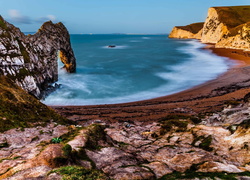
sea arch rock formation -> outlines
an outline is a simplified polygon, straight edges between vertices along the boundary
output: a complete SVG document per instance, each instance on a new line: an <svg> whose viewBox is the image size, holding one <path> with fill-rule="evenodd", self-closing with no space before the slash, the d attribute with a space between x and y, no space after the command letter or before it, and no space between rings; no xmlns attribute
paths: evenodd
<svg viewBox="0 0 250 180"><path fill-rule="evenodd" d="M70 41L70 36L65 26L61 23L54 24L50 21L44 23L38 31L38 32L33 35L26 35L13 25L7 22L0 16L0 75L4 75L10 78L18 85L31 94L40 99L44 97L48 88L55 82L58 80L58 50L60 53L60 58L64 65L65 70L70 73L74 73L76 70L76 61Z"/></svg>

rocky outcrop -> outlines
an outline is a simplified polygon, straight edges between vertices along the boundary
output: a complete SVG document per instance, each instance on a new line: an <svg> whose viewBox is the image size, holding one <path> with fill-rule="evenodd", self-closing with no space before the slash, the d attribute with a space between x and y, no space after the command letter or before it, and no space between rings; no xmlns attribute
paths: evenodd
<svg viewBox="0 0 250 180"><path fill-rule="evenodd" d="M221 112L215 113L199 121L195 120L193 116L173 115L168 116L158 122L147 123L143 122L122 122L110 123L104 120L90 120L79 125L75 126L64 126L51 123L44 127L26 128L22 131L16 129L12 129L0 135L0 178L17 179L26 179L30 178L51 179L55 178L62 179L67 179L65 172L74 173L75 180L84 174L90 173L93 179L93 175L101 176L105 179L127 180L150 179L191 179L195 180L200 178L209 179L247 179L250 175L250 153L249 149L250 145L249 104L249 95L245 98L248 102L243 104L229 105ZM58 137L63 142L53 145L51 139Z"/></svg>
<svg viewBox="0 0 250 180"><path fill-rule="evenodd" d="M200 39L201 37L202 30L204 23L195 23L185 26L178 26L174 27L170 34L169 33L169 38L173 38L190 39Z"/></svg>
<svg viewBox="0 0 250 180"><path fill-rule="evenodd" d="M64 64L64 68L70 73L75 72L76 64L74 54L70 42L70 37L68 31L62 23L53 24L51 21L44 23L38 31L38 32L33 35L25 35L17 28L0 17L0 74L7 76L26 91L38 98L42 98L50 85L58 80L58 69L57 60L59 51L61 60Z"/></svg>
<svg viewBox="0 0 250 180"><path fill-rule="evenodd" d="M206 19L203 27L201 31L195 34L192 30L187 27L192 26L192 25L181 27L174 27L172 31L169 36L171 38L191 38L200 39L204 43L211 43L215 44L215 47L237 49L250 50L250 6L234 6L230 7L213 7L208 9L208 15Z"/></svg>

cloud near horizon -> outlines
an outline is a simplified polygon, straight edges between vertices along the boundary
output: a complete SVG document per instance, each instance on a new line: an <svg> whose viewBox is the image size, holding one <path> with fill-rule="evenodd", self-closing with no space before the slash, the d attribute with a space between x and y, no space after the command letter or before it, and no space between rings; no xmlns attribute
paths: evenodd
<svg viewBox="0 0 250 180"><path fill-rule="evenodd" d="M40 18L36 20L36 22L41 23L48 21L56 22L57 20L56 16L52 15L48 15L44 17L40 17Z"/></svg>
<svg viewBox="0 0 250 180"><path fill-rule="evenodd" d="M22 15L19 11L15 9L11 9L10 11L9 9L9 14L11 22L18 24L27 24L42 23L47 21L51 21L50 20L54 22L58 20L57 19L56 16L52 15L48 15L43 17L41 17L37 19L33 19L27 16Z"/></svg>
<svg viewBox="0 0 250 180"><path fill-rule="evenodd" d="M31 19L27 16L23 16L18 10L12 9L10 10L9 11L9 15L11 19L12 22L20 24L30 24L32 23Z"/></svg>

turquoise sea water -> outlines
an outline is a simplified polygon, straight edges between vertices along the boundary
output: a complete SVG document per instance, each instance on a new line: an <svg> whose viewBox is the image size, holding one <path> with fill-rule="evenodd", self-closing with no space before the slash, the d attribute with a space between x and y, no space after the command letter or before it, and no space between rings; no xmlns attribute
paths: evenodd
<svg viewBox="0 0 250 180"><path fill-rule="evenodd" d="M60 89L51 94L45 99L44 103L50 105L81 105L108 104L129 102L154 98L178 92L192 87L215 78L219 75L227 70L230 65L226 59L215 55L206 50L201 49L204 45L195 40L184 40L168 39L166 35L71 35L71 40L77 61L77 72L74 74L69 74L59 69L59 79L58 83L62 85ZM109 45L115 45L115 48L108 48ZM59 68L63 64L59 63Z"/></svg>

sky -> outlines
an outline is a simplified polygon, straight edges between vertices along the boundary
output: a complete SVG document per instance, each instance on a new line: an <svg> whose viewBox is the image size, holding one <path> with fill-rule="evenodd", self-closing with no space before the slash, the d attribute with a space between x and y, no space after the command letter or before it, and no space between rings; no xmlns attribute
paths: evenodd
<svg viewBox="0 0 250 180"><path fill-rule="evenodd" d="M149 34L162 33L169 33L174 26L186 25L196 22L204 22L207 15L208 7L219 6L250 5L250 0L0 0L0 13L4 19L18 27L24 32L36 32L44 21L52 20L54 23L59 22L63 22L71 34L86 34L90 33L97 34L122 33L145 33Z"/></svg>

